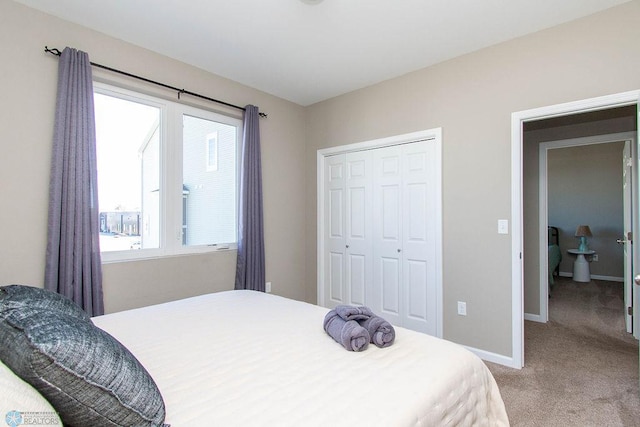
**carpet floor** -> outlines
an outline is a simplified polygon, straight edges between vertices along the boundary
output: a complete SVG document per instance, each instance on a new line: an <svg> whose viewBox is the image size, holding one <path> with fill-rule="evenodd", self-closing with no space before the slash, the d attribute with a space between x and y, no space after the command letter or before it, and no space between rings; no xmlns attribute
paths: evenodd
<svg viewBox="0 0 640 427"><path fill-rule="evenodd" d="M512 426L640 426L639 350L638 341L625 331L623 310L624 306L622 283L596 280L586 283L577 283L568 278L560 278L555 282L549 301L549 323L525 321L525 368L518 370L487 362L499 386Z"/></svg>

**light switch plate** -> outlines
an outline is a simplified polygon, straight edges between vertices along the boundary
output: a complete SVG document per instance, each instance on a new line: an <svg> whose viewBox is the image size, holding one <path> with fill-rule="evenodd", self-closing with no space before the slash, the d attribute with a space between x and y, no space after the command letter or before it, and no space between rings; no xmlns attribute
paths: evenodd
<svg viewBox="0 0 640 427"><path fill-rule="evenodd" d="M504 219L500 219L499 221L498 219L498 233L501 234L508 234L509 230L508 220Z"/></svg>
<svg viewBox="0 0 640 427"><path fill-rule="evenodd" d="M458 315L466 316L467 315L466 306L466 302L458 301L457 304L458 311Z"/></svg>

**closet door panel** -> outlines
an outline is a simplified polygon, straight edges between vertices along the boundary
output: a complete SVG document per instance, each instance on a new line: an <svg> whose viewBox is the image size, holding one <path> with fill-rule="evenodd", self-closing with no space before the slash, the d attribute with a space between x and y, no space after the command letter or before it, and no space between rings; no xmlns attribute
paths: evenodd
<svg viewBox="0 0 640 427"><path fill-rule="evenodd" d="M403 211L405 217L406 223L404 230L406 234L406 242L409 243L415 242L419 244L427 241L427 224L425 220L427 207L427 187L426 183L410 183L405 186L405 205Z"/></svg>
<svg viewBox="0 0 640 427"><path fill-rule="evenodd" d="M433 191L433 169L432 164L434 152L431 146L427 141L404 145L402 149L403 169L403 205L402 209L403 221L403 281L406 292L404 296L404 314L403 325L409 328L432 334L436 334L435 325L436 317L435 284L436 279L433 264L435 258L434 233L434 211L435 207Z"/></svg>
<svg viewBox="0 0 640 427"><path fill-rule="evenodd" d="M375 274L373 282L373 291L374 297L371 309L378 314L382 316L395 325L401 325L402 295L402 218L401 214L402 200L401 151L399 147L394 146L373 150L375 182L373 205L374 242L373 246L374 256L373 262Z"/></svg>
<svg viewBox="0 0 640 427"><path fill-rule="evenodd" d="M344 256L342 253L334 252L330 252L329 255L329 293L328 291L329 300L337 304L341 303L345 300L344 295L345 291L344 276Z"/></svg>
<svg viewBox="0 0 640 427"><path fill-rule="evenodd" d="M408 273L404 276L408 279L405 285L408 299L406 314L407 318L424 325L427 320L427 297L425 284L428 276L428 267L427 262L420 260L409 259L405 261L405 267Z"/></svg>
<svg viewBox="0 0 640 427"><path fill-rule="evenodd" d="M346 154L346 198L347 202L346 213L346 246L347 261L346 272L347 288L349 292L348 303L354 305L366 305L367 298L366 293L367 284L370 282L372 274L372 222L370 213L372 204L371 160L372 156L370 151L361 151Z"/></svg>
<svg viewBox="0 0 640 427"><path fill-rule="evenodd" d="M401 200L400 194L401 190L399 183L381 185L381 205L379 206L382 226L381 233L382 240L397 248L401 244L400 227L400 217L399 204Z"/></svg>
<svg viewBox="0 0 640 427"><path fill-rule="evenodd" d="M325 238L326 258L324 274L325 278L324 290L325 298L325 304L330 307L347 303L347 292L345 280L346 256L345 203L346 199L345 192L346 167L344 154L328 157L325 163L325 197L324 216Z"/></svg>
<svg viewBox="0 0 640 427"><path fill-rule="evenodd" d="M367 261L365 256L350 254L348 256L347 277L349 292L350 292L349 299L349 304L354 305L366 305L366 298L365 298L367 278L370 274L366 268Z"/></svg>
<svg viewBox="0 0 640 427"><path fill-rule="evenodd" d="M350 294L349 299L349 304L356 305L365 305L365 289L367 278L370 274L367 270L367 265L370 264L370 243L367 242L368 233L365 232L367 219L365 218L367 189L363 186L348 185L347 194L348 201L347 232L346 248L347 258L347 281Z"/></svg>
<svg viewBox="0 0 640 427"><path fill-rule="evenodd" d="M329 222L328 227L330 239L344 239L344 221L342 217L344 210L344 190L340 188L329 190L329 212L328 216Z"/></svg>
<svg viewBox="0 0 640 427"><path fill-rule="evenodd" d="M380 312L386 316L391 314L399 318L400 316L400 299L401 285L399 281L400 277L400 262L397 257L391 258L382 257L380 260L380 285L382 293L382 304Z"/></svg>

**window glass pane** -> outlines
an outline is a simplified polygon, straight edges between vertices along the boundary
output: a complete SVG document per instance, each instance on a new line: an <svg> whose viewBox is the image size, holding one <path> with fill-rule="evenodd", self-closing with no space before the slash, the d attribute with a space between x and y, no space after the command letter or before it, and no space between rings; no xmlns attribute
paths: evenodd
<svg viewBox="0 0 640 427"><path fill-rule="evenodd" d="M101 251L134 250L144 248L158 248L160 240L160 173L159 132L160 108L99 93L94 93L96 128L99 208L100 212L100 239Z"/></svg>
<svg viewBox="0 0 640 427"><path fill-rule="evenodd" d="M235 126L193 116L183 115L183 246L204 245L236 242L236 195L237 130Z"/></svg>

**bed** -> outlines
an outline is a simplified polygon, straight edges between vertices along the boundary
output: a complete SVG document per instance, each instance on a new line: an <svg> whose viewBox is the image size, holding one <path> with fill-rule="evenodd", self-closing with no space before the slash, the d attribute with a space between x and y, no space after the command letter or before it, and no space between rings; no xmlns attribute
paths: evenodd
<svg viewBox="0 0 640 427"><path fill-rule="evenodd" d="M549 226L548 229L548 281L549 287L555 284L554 275L559 275L559 265L562 259L562 256L559 244L559 231L557 227Z"/></svg>
<svg viewBox="0 0 640 427"><path fill-rule="evenodd" d="M115 337L137 358L155 381L166 406L166 423L174 426L422 426L508 426L509 422L494 378L479 358L459 345L427 335L397 327L394 345L382 349L372 345L360 352L347 351L323 331L322 323L329 309L256 291L228 291L92 318L94 325Z"/></svg>

